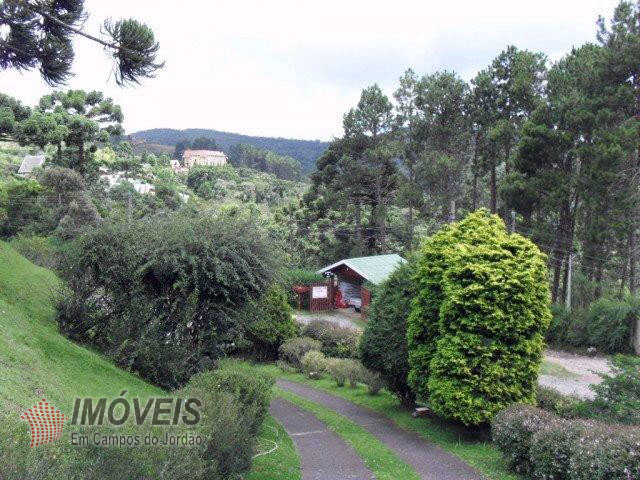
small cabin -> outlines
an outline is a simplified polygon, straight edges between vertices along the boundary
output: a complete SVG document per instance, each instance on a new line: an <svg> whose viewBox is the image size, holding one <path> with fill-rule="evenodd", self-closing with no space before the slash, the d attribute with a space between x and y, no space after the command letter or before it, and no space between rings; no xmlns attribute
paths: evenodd
<svg viewBox="0 0 640 480"><path fill-rule="evenodd" d="M366 286L366 282L376 285L383 283L398 266L407 260L396 254L370 256L343 259L320 270L317 272L333 278L332 285L340 292L339 297L342 307L353 307L358 311L367 308L370 302L370 293Z"/></svg>

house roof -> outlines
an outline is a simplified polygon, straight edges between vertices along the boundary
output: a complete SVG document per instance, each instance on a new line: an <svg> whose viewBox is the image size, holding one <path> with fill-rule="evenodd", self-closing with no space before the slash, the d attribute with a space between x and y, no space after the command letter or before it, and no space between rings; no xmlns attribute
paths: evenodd
<svg viewBox="0 0 640 480"><path fill-rule="evenodd" d="M226 157L227 156L223 152L219 151L201 150L185 150L183 153L183 157L194 156L222 156Z"/></svg>
<svg viewBox="0 0 640 480"><path fill-rule="evenodd" d="M24 157L24 158L18 171L19 174L24 174L31 173L34 168L39 167L43 165L45 161L45 155L28 155Z"/></svg>
<svg viewBox="0 0 640 480"><path fill-rule="evenodd" d="M359 257L341 260L318 271L318 273L324 273L332 270L340 266L344 265L350 268L368 281L374 284L378 284L384 281L395 269L398 265L407 261L397 254L388 254L386 255L379 255L375 256Z"/></svg>

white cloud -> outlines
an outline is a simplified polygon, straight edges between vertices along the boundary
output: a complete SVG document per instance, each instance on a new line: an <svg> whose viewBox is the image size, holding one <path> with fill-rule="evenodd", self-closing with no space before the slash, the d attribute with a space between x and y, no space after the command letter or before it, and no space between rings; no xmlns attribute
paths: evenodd
<svg viewBox="0 0 640 480"><path fill-rule="evenodd" d="M151 25L161 45L160 55L168 63L155 79L147 80L139 87L119 88L108 79L112 64L98 47L85 39L76 40L75 77L69 82L69 88L98 89L113 97L124 109L126 131L157 127L188 128L210 128L256 135L327 139L341 133L341 115L356 103L361 89L377 81L390 95L403 71L410 66L420 74L442 69L454 70L468 80L509 44L542 52L555 60L574 46L595 39L595 20L599 14L610 16L618 0L542 0L535 2L496 0L423 1L398 0L394 2L333 0L323 2L238 0L234 2L186 1L179 4L162 0L87 0L86 4L91 16L86 26L95 32L103 18L133 17ZM0 91L32 104L49 89L36 73L0 72Z"/></svg>

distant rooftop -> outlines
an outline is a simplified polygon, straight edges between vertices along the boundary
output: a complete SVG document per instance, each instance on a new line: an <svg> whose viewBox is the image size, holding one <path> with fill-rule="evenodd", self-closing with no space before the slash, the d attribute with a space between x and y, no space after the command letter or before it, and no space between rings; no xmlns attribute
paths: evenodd
<svg viewBox="0 0 640 480"><path fill-rule="evenodd" d="M215 156L226 156L223 152L219 151L201 150L185 150L183 154L183 156L206 156L210 155Z"/></svg>
<svg viewBox="0 0 640 480"><path fill-rule="evenodd" d="M383 282L400 264L407 261L397 254L382 255L351 258L341 260L318 271L320 273L324 273L332 270L340 266L344 265L350 268L368 281L376 285Z"/></svg>
<svg viewBox="0 0 640 480"><path fill-rule="evenodd" d="M24 157L24 158L18 171L19 174L27 174L32 172L34 168L42 166L45 162L45 155L28 155Z"/></svg>

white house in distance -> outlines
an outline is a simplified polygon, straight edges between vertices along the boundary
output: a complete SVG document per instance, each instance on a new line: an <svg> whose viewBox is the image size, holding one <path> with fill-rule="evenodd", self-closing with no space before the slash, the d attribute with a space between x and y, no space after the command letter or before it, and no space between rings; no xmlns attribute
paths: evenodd
<svg viewBox="0 0 640 480"><path fill-rule="evenodd" d="M185 150L183 154L183 164L185 168L189 169L196 165L205 166L221 166L226 164L228 160L226 155L222 151L199 150Z"/></svg>
<svg viewBox="0 0 640 480"><path fill-rule="evenodd" d="M22 176L26 176L32 173L34 168L43 166L45 162L45 155L28 155L24 157L17 173Z"/></svg>

